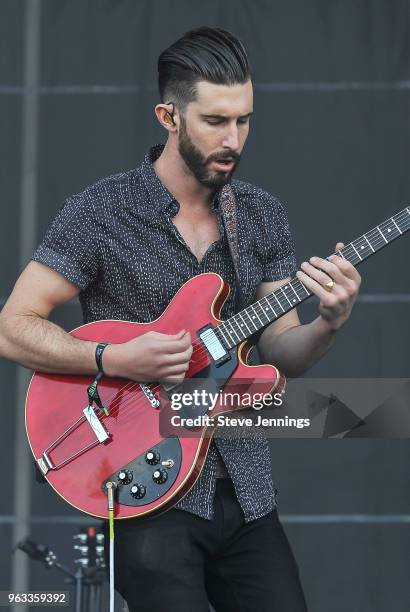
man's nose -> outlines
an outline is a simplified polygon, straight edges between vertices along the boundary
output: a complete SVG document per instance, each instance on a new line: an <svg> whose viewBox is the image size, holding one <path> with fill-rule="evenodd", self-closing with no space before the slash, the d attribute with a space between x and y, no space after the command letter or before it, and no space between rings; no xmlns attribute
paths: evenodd
<svg viewBox="0 0 410 612"><path fill-rule="evenodd" d="M238 127L235 123L234 125L230 126L228 131L225 135L223 142L223 146L232 150L235 151L239 149L239 132Z"/></svg>

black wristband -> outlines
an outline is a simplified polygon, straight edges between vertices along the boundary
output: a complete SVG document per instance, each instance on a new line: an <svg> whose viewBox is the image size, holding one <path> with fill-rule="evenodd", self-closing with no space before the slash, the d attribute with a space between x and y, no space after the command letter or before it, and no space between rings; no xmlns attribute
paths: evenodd
<svg viewBox="0 0 410 612"><path fill-rule="evenodd" d="M104 372L102 364L102 356L104 349L110 344L102 342L97 345L95 352L95 358L98 370L100 372L104 375Z"/></svg>

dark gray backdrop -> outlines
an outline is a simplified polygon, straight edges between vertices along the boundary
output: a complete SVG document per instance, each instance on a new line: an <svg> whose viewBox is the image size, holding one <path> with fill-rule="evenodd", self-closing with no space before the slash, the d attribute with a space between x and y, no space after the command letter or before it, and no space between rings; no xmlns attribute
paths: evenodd
<svg viewBox="0 0 410 612"><path fill-rule="evenodd" d="M0 167L2 202L0 295L3 303L34 247L64 199L100 177L138 165L148 146L164 139L152 112L157 98L155 77L157 53L189 28L204 24L223 26L241 37L250 51L255 75L255 115L238 176L262 186L286 202L295 238L299 262L313 254L328 255L338 240L347 242L405 206L410 194L409 161L409 3L405 0L381 0L193 1L103 0L2 0L0 7ZM297 558L311 611L320 612L407 610L410 601L409 572L409 444L407 440L284 440L272 442L273 472L280 491L280 510ZM61 588L61 578L35 564L27 564L22 553L10 556L15 542L27 533L52 545L66 563L71 563L70 537L83 518L49 489L33 482L23 422L24 396L28 373L1 359L0 365L3 429L1 449L3 493L0 497L1 588ZM364 265L362 292L351 319L329 355L309 372L309 376L397 378L408 376L409 240L402 239ZM70 304L53 317L68 330L80 322L79 305ZM305 321L316 316L317 306L313 301L300 310Z"/></svg>

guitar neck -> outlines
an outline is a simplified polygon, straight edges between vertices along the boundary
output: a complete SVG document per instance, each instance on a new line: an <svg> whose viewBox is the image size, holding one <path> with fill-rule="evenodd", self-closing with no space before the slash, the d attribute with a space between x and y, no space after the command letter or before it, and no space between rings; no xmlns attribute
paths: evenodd
<svg viewBox="0 0 410 612"><path fill-rule="evenodd" d="M294 277L287 283L236 314L220 324L215 330L218 337L228 349L233 348L288 312L313 295L298 278ZM354 240L339 251L333 254L345 259L357 267L360 263L374 254L381 249L406 233L410 228L410 210L408 206L400 212Z"/></svg>

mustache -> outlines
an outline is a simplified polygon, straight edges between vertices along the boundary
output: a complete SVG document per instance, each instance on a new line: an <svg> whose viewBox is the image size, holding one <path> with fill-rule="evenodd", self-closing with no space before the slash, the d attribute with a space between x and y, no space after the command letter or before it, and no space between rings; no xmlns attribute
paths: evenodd
<svg viewBox="0 0 410 612"><path fill-rule="evenodd" d="M224 151L218 154L214 154L208 157L207 162L217 161L229 159L230 160L239 161L241 154L238 153L234 151L228 152L230 151Z"/></svg>

